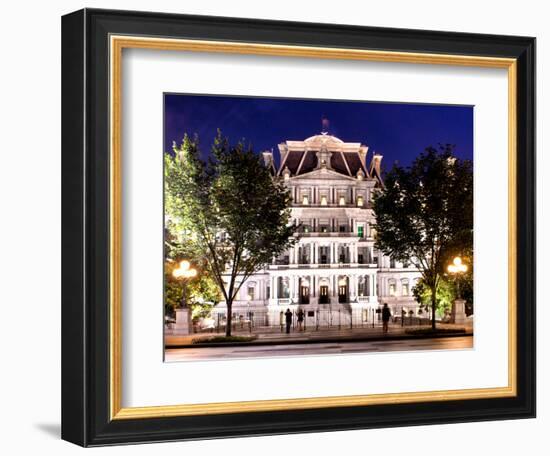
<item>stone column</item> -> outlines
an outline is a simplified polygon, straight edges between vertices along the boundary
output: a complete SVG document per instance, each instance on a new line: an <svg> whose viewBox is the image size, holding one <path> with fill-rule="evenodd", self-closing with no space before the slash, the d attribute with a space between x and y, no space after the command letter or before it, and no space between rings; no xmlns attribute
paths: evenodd
<svg viewBox="0 0 550 456"><path fill-rule="evenodd" d="M357 292L357 278L356 274L353 274L349 276L349 292L350 300L355 299Z"/></svg>
<svg viewBox="0 0 550 456"><path fill-rule="evenodd" d="M184 308L176 308L176 314L175 333L179 335L185 335L192 334L193 330L191 315L191 309L186 307Z"/></svg>
<svg viewBox="0 0 550 456"><path fill-rule="evenodd" d="M451 322L457 324L465 324L468 320L465 311L465 300L461 299L455 299L452 306L451 315Z"/></svg>
<svg viewBox="0 0 550 456"><path fill-rule="evenodd" d="M317 242L313 242L313 250L314 264L318 264L319 262L319 257L318 244Z"/></svg>
<svg viewBox="0 0 550 456"><path fill-rule="evenodd" d="M368 276L369 282L370 282L369 287L369 296L371 297L375 296L375 275L373 274Z"/></svg>

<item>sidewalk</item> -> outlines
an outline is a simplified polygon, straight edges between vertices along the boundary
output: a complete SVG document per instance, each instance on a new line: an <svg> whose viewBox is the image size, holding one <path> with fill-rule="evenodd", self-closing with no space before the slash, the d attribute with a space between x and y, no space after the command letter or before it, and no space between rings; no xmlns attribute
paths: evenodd
<svg viewBox="0 0 550 456"><path fill-rule="evenodd" d="M281 331L279 327L267 327L253 328L252 333L246 328L242 329L238 328L232 331L232 336L255 336L254 340L246 342L216 343L192 345L192 339L207 338L224 335L223 331L218 332L199 333L188 335L180 335L174 334L169 330L165 330L165 348L174 348L190 346L194 348L204 348L218 346L276 345L285 344L301 344L331 342L350 342L434 338L442 338L472 335L472 327L442 323L437 323L437 329L466 329L465 333L430 335L422 335L408 334L407 330L430 328L426 325L418 326L410 326L390 325L388 334L383 334L382 326L347 328L326 328L317 330L308 328L304 331L299 332L296 328L292 329L290 334Z"/></svg>

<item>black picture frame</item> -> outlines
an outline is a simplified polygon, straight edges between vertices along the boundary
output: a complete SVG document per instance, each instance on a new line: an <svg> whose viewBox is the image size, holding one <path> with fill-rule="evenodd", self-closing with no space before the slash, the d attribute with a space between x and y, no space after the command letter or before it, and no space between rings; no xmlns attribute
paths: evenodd
<svg viewBox="0 0 550 456"><path fill-rule="evenodd" d="M528 37L487 35L214 17L88 9L65 15L62 20L62 438L84 447L128 443L326 431L524 418L535 417L535 77L535 39ZM110 336L109 161L109 36L113 35L144 36L388 51L513 58L517 60L517 221L517 302L517 394L513 397L318 408L309 409L112 420L110 409Z"/></svg>

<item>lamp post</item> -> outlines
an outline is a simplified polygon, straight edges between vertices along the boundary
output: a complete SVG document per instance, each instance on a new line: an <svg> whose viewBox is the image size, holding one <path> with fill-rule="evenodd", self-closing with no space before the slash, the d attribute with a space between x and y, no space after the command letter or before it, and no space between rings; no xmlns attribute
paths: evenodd
<svg viewBox="0 0 550 456"><path fill-rule="evenodd" d="M179 268L172 270L173 277L180 281L182 285L182 300L181 307L184 308L186 307L186 295L187 291L186 286L189 279L195 277L197 274L197 270L190 267L189 261L183 259L180 263Z"/></svg>
<svg viewBox="0 0 550 456"><path fill-rule="evenodd" d="M457 298L453 302L452 313L451 318L453 323L465 323L467 319L465 312L465 300L462 299L460 295L460 289L459 276L465 273L468 269L467 265L463 264L461 258L457 256L453 259L453 263L447 266L448 272L454 276L457 289Z"/></svg>
<svg viewBox="0 0 550 456"><path fill-rule="evenodd" d="M463 264L461 258L457 256L453 259L453 263L447 266L448 272L455 277L455 283L457 287L457 298L461 299L460 292L460 283L458 279L458 275L466 272L468 268L467 265Z"/></svg>
<svg viewBox="0 0 550 456"><path fill-rule="evenodd" d="M179 267L173 270L172 274L174 278L181 282L182 288L182 304L180 308L176 309L176 327L175 329L177 334L190 334L193 329L191 313L186 304L187 284L188 280L196 276L197 274L197 270L190 267L189 261L185 260L180 262Z"/></svg>

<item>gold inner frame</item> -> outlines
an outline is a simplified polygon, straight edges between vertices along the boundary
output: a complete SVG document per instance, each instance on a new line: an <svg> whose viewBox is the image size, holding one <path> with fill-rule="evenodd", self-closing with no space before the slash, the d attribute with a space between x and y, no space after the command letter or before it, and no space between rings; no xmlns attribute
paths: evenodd
<svg viewBox="0 0 550 456"><path fill-rule="evenodd" d="M517 395L517 377L516 366L517 344L516 326L517 310L516 270L517 266L516 186L517 172L516 166L517 90L517 63L515 59L477 56L398 52L264 44L124 36L111 35L110 41L110 264L110 419L151 418L247 412L305 409L365 405L511 397ZM122 180L121 109L122 80L121 76L122 52L125 48L261 55L309 58L465 66L507 69L508 73L508 306L508 385L504 387L361 395L196 404L187 404L164 406L130 407L123 408L121 402L122 374L121 370L122 340L121 336L122 278L121 237L122 230L121 201Z"/></svg>

